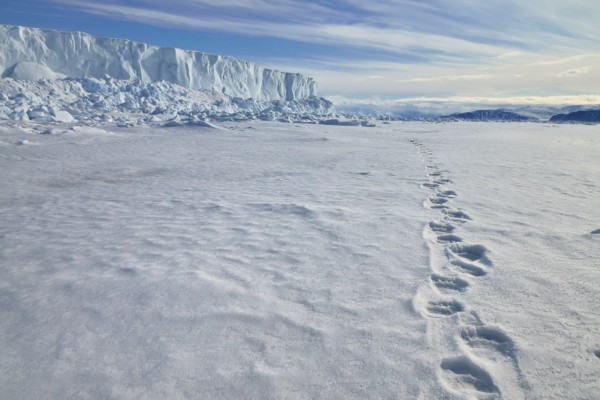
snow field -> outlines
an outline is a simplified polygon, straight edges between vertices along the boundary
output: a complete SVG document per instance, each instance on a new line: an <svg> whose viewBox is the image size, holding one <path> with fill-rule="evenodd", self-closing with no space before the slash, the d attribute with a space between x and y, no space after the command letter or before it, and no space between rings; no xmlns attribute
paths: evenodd
<svg viewBox="0 0 600 400"><path fill-rule="evenodd" d="M598 273L600 214L595 203L600 191L599 141L594 127L529 124L458 123L447 124L395 123L375 128L298 124L228 122L215 129L188 126L175 128L54 125L49 136L44 125L8 123L0 127L0 161L3 172L0 190L0 305L0 397L5 398L492 398L593 398L600 389L600 330Z"/></svg>
<svg viewBox="0 0 600 400"><path fill-rule="evenodd" d="M4 130L3 165L6 171L2 191L4 303L1 329L6 356L0 362L3 377L1 397L115 397L186 398L295 397L361 398L393 393L408 397L417 397L421 386L436 385L422 333L425 323L411 308L411 298L421 277L426 254L421 242L420 167L417 156L391 135L369 138L366 128L356 128L348 135L343 127L312 130L304 126L255 124L212 130L186 128L91 131L84 128L47 135ZM24 147L9 144L24 137L36 145ZM403 152L389 145L398 142Z"/></svg>

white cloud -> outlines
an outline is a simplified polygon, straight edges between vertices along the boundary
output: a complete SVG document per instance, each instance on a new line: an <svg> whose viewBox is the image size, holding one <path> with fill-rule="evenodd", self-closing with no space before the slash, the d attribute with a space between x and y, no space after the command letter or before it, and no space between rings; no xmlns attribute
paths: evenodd
<svg viewBox="0 0 600 400"><path fill-rule="evenodd" d="M574 61L579 61L584 59L590 57L590 55L575 55L577 56L572 56L559 59L548 60L535 62L527 64L527 66L547 66L564 64L573 62Z"/></svg>
<svg viewBox="0 0 600 400"><path fill-rule="evenodd" d="M412 78L404 80L400 80L397 82L429 82L452 81L466 81L483 80L492 79L496 76L487 74L479 74L477 75L449 75L434 77L420 77Z"/></svg>
<svg viewBox="0 0 600 400"><path fill-rule="evenodd" d="M392 99L370 98L358 98L339 96L331 96L330 99L336 103L341 105L356 104L368 104L386 106L408 104L434 103L451 104L469 104L492 105L553 105L557 106L576 105L593 105L600 104L600 94L597 95L533 96L493 97L479 97L459 96L437 97L417 97Z"/></svg>
<svg viewBox="0 0 600 400"><path fill-rule="evenodd" d="M585 66L583 67L573 68L557 73L556 76L560 78L566 78L589 74L591 70L591 66Z"/></svg>

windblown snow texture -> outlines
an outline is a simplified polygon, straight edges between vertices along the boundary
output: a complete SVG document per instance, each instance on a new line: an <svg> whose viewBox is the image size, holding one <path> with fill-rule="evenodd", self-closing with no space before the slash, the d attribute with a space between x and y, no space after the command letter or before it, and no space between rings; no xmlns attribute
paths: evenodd
<svg viewBox="0 0 600 400"><path fill-rule="evenodd" d="M166 81L191 89L203 89L214 90L232 97L253 98L259 101L304 99L316 95L316 82L310 77L263 68L253 63L228 57L172 48L163 48L127 40L98 38L79 32L68 32L4 25L0 25L0 76L28 80L47 79L62 75L74 78L92 77L101 79L107 76L124 80L140 80L145 82Z"/></svg>

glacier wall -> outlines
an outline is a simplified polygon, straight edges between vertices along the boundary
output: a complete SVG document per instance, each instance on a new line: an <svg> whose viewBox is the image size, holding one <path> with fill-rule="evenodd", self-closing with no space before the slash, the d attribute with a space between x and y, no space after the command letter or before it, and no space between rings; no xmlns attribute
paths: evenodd
<svg viewBox="0 0 600 400"><path fill-rule="evenodd" d="M315 96L317 86L314 79L295 73L288 73L264 68L252 63L229 57L171 48L164 48L121 39L97 38L83 32L62 32L51 30L4 25L0 25L0 76L32 80L65 76L75 78L91 77L100 79L109 76L116 79L131 80L140 80L144 82L166 81L191 89L213 90L232 97L251 98L261 101L280 100L297 100Z"/></svg>

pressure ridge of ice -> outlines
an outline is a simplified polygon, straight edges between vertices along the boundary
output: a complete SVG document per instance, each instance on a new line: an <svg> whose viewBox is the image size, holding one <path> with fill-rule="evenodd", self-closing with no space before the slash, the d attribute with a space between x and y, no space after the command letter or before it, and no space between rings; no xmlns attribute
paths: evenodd
<svg viewBox="0 0 600 400"><path fill-rule="evenodd" d="M42 123L53 122L69 122L73 119L80 123L113 123L131 125L162 122L170 120L171 124L177 124L207 119L244 121L256 119L272 121L299 122L310 122L319 120L335 112L332 103L325 99L314 97L290 101L277 100L269 101L235 98L213 91L188 89L165 81L149 82L88 78L74 79L70 78L53 80L21 81L8 78L0 80L0 120L33 121Z"/></svg>

